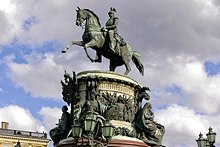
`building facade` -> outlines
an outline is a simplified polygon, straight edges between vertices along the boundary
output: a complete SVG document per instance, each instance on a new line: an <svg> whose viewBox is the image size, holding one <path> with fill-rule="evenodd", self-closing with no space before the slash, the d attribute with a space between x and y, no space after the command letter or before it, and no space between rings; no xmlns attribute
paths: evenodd
<svg viewBox="0 0 220 147"><path fill-rule="evenodd" d="M8 122L3 122L1 123L0 134L0 147L13 147L19 142L21 147L47 147L50 141L51 140L47 139L47 134L45 133L33 132L18 130L13 130L8 128L9 124Z"/></svg>

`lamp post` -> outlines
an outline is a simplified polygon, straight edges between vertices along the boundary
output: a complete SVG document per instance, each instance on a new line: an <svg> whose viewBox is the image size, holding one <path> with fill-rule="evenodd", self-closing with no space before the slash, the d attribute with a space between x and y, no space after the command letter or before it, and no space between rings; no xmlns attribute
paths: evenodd
<svg viewBox="0 0 220 147"><path fill-rule="evenodd" d="M203 136L200 132L199 137L196 141L198 145L198 147L215 147L214 142L215 144L215 139L216 135L215 131L214 133L211 127L209 127L209 132L206 134L207 138L208 139L203 138Z"/></svg>
<svg viewBox="0 0 220 147"><path fill-rule="evenodd" d="M79 138L81 138L82 133L82 129L80 125L76 124L75 123L72 127L72 136L75 140L77 142Z"/></svg>
<svg viewBox="0 0 220 147"><path fill-rule="evenodd" d="M107 142L112 138L113 134L114 125L113 127L112 124L110 124L109 122L107 123L102 127L103 135L106 139L107 141Z"/></svg>
<svg viewBox="0 0 220 147"><path fill-rule="evenodd" d="M208 143L209 141L210 147L215 147L214 142L215 144L215 141L216 133L212 131L214 130L210 127L209 128L209 132L206 134L207 138Z"/></svg>
<svg viewBox="0 0 220 147"><path fill-rule="evenodd" d="M195 141L197 141L198 147L206 147L206 139L203 138L203 133L202 135L200 131L199 138Z"/></svg>
<svg viewBox="0 0 220 147"><path fill-rule="evenodd" d="M94 146L93 141L93 135L96 123L96 120L97 116L91 111L89 111L86 115L84 123L84 131L87 132L88 136L89 146Z"/></svg>

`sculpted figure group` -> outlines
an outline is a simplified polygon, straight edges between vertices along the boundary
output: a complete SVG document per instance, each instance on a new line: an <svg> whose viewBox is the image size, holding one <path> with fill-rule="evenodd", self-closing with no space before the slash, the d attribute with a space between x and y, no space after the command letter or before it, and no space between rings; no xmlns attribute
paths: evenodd
<svg viewBox="0 0 220 147"><path fill-rule="evenodd" d="M61 82L63 87L63 99L68 103L66 104L71 104L71 116L67 111L67 105L62 108L63 113L60 120L58 125L50 131L50 135L55 144L58 144L60 140L66 138L69 133L71 129L71 125L77 123L83 126L86 116L91 114L95 116L96 120L96 129L92 135L93 137L98 139L105 140L106 139L102 136L102 132L101 127L105 124L107 120L114 120L123 121L131 123L134 127L133 129L123 128L115 128L115 135L120 135L133 137L138 138L144 141L145 143L155 145L160 145L165 131L163 126L154 121L154 115L151 109L151 104L149 103L150 97L148 93L151 90L147 87L140 88L137 92L138 94L136 98L132 99L126 96L120 95L116 93L112 94L107 92L100 94L99 89L99 78L91 79L90 76L87 80L86 90L86 94L84 98L78 94L78 88L77 79L73 73L73 77L66 73L64 75L65 82ZM142 109L142 105L143 100L147 100L147 102ZM70 98L70 100L65 100L68 95L68 99ZM75 93L74 95L70 93ZM69 97L70 94L72 97Z"/></svg>

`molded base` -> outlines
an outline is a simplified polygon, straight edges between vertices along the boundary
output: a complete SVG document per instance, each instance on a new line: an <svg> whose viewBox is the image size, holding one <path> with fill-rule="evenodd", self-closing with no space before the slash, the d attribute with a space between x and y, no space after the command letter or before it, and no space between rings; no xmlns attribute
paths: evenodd
<svg viewBox="0 0 220 147"><path fill-rule="evenodd" d="M112 139L111 141L107 143L108 142L104 142L103 144L108 147L150 147L140 140L136 141L137 140L131 140L133 139L129 140L125 139L126 140L120 139ZM77 144L73 138L69 138L67 139L63 140L56 146L59 147L74 147L83 146L87 146L88 142L88 139L82 139L78 140ZM95 139L94 142L96 142Z"/></svg>

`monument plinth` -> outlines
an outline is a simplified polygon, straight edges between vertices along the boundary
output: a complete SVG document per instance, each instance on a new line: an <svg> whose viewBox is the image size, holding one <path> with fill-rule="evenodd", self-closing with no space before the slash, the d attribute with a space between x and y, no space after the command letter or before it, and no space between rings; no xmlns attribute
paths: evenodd
<svg viewBox="0 0 220 147"><path fill-rule="evenodd" d="M83 107L79 105L81 105L86 101L86 97L89 97L89 92L94 91L97 95L96 99L98 100L100 104L98 105L104 104L105 109L110 108L111 106L113 110L105 112L105 116L109 120L111 119L125 121L130 122L132 121L134 117L134 112L136 108L137 109L135 105L136 105L137 101L135 98L138 94L137 92L141 87L139 83L127 76L115 73L116 72L91 71L86 71L78 74L77 75L77 81L79 89L78 90L78 94L80 95L81 99L81 100L76 107L82 108L80 107ZM88 87L89 84L94 87ZM135 107L130 107L133 105ZM114 104L115 107L113 107L112 107ZM117 111L116 109L116 105L117 107Z"/></svg>
<svg viewBox="0 0 220 147"><path fill-rule="evenodd" d="M150 103L146 103L142 109L142 99L149 100L150 96L147 92L149 88L141 86L138 82L127 76L113 72L95 71L85 71L76 75L74 71L72 76L66 72L64 75L64 81L61 81L63 88L63 100L71 105L71 113L69 116L64 109L61 120L62 124L59 124L67 131L63 131L62 138L57 141L57 146L79 146L79 144L84 146L88 145L93 146L103 145L119 147L122 146L134 146L147 147L148 144L160 145L164 132L164 127L154 121ZM51 130L50 134L56 136L54 132L59 131L59 127Z"/></svg>
<svg viewBox="0 0 220 147"><path fill-rule="evenodd" d="M118 136L118 139L111 139L111 141L106 143L107 142L104 142L100 144L96 145L98 147L105 147L103 146L112 147L151 147L149 146L142 141L140 140L136 140L133 138L128 138L124 139L120 136ZM75 147L84 146L88 146L88 140L86 139L76 142L73 138L63 139L59 144L58 147ZM94 140L94 143L96 143L96 140Z"/></svg>

